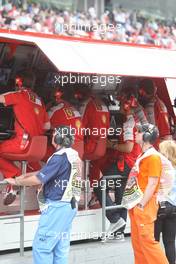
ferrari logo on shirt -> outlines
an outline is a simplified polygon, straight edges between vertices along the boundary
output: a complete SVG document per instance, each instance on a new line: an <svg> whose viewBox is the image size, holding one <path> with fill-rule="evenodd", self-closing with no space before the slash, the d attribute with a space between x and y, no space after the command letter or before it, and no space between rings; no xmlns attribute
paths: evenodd
<svg viewBox="0 0 176 264"><path fill-rule="evenodd" d="M75 125L78 129L79 128L81 127L81 123L80 120L76 120Z"/></svg>
<svg viewBox="0 0 176 264"><path fill-rule="evenodd" d="M64 108L64 111L66 115L67 119L71 119L71 118L75 117L73 110L70 108Z"/></svg>
<svg viewBox="0 0 176 264"><path fill-rule="evenodd" d="M102 120L103 124L106 124L106 120L107 120L105 115L102 115Z"/></svg>

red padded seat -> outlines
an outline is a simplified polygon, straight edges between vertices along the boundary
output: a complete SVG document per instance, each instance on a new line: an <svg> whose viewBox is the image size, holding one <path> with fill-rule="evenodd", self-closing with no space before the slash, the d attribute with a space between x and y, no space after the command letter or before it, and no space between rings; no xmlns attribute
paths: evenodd
<svg viewBox="0 0 176 264"><path fill-rule="evenodd" d="M35 136L33 137L32 137L30 145L28 151L25 153L20 154L8 153L3 153L1 156L7 159L16 161L20 161L35 162L42 160L43 157L45 156L47 148L47 137L45 136Z"/></svg>

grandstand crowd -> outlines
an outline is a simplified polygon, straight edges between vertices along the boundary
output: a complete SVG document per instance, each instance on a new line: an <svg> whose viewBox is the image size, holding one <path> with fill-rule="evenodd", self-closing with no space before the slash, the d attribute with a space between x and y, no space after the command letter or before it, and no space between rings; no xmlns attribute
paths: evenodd
<svg viewBox="0 0 176 264"><path fill-rule="evenodd" d="M94 39L115 41L122 42L127 42L141 44L149 44L162 46L163 48L176 49L176 22L169 23L165 20L161 20L154 18L145 17L138 11L132 11L126 10L121 7L113 9L113 12L105 11L99 19L97 16L94 7L89 8L88 13L80 12L61 11L56 9L43 8L40 4L28 4L21 6L17 6L10 1L4 5L1 5L0 14L0 27L4 29L19 30L34 32L81 37L84 37Z"/></svg>

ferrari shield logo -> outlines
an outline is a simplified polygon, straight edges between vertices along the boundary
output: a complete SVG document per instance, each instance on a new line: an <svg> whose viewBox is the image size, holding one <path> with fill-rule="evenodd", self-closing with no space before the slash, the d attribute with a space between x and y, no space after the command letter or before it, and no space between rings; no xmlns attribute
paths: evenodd
<svg viewBox="0 0 176 264"><path fill-rule="evenodd" d="M74 117L75 116L73 110L70 108L65 108L64 111L66 115L67 119L70 119Z"/></svg>

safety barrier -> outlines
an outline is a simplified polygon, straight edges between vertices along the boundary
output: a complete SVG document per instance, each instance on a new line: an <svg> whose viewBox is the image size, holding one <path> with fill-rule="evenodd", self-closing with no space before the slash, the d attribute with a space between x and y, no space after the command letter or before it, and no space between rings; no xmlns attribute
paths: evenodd
<svg viewBox="0 0 176 264"><path fill-rule="evenodd" d="M89 174L90 162L89 160L85 160L84 163L84 183L85 181L84 188L84 209L87 210L88 208L88 199L89 201L88 195L90 191L89 178Z"/></svg>

